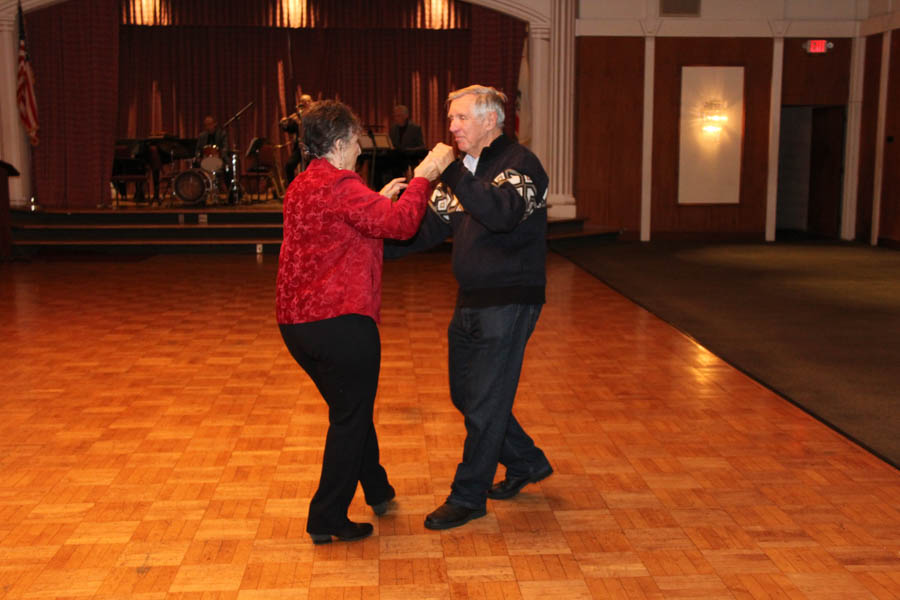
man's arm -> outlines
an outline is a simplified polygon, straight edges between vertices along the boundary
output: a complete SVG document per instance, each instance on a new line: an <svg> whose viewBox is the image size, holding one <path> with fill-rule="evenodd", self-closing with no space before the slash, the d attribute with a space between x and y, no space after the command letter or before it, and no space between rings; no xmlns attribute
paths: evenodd
<svg viewBox="0 0 900 600"><path fill-rule="evenodd" d="M447 184L454 192L465 211L490 231L501 232L510 232L537 209L546 207L546 176L521 165L516 165L504 170L490 182L477 178L464 167L460 160L450 165L441 175L441 181Z"/></svg>
<svg viewBox="0 0 900 600"><path fill-rule="evenodd" d="M395 240L385 240L384 247L384 257L388 259L400 258L412 253L429 249L438 245L447 239L452 233L452 228L434 210L429 201L429 206L417 232L411 239L403 241Z"/></svg>

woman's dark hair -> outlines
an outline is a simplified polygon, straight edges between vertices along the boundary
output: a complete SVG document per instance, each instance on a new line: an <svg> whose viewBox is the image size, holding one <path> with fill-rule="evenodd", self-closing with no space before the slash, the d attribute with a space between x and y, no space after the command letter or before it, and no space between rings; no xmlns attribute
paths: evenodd
<svg viewBox="0 0 900 600"><path fill-rule="evenodd" d="M338 101L330 100L322 100L313 103L302 115L303 139L307 152L314 157L320 158L328 154L334 146L337 140L347 139L360 131L360 124L357 117L348 106Z"/></svg>

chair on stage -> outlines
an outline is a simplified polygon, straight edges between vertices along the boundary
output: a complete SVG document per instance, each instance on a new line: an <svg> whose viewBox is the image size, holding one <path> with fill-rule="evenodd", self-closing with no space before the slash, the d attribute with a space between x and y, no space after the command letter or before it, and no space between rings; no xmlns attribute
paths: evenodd
<svg viewBox="0 0 900 600"><path fill-rule="evenodd" d="M172 197L173 193L173 181L177 170L171 158L165 161L157 144L153 144L148 147L148 159L153 181L153 199L161 204L170 204L164 198Z"/></svg>
<svg viewBox="0 0 900 600"><path fill-rule="evenodd" d="M118 208L121 200L128 198L128 184L134 184L132 199L136 202L144 200L145 189L148 183L149 167L146 161L134 157L133 149L127 145L116 143L112 171L110 179L113 190L113 207Z"/></svg>
<svg viewBox="0 0 900 600"><path fill-rule="evenodd" d="M282 200L284 195L283 182L281 176L281 168L277 157L279 146L268 144L266 139L258 137L253 139L245 155L245 169L241 176L242 180L247 184L246 189L254 198L255 202L266 201L271 192L277 200Z"/></svg>

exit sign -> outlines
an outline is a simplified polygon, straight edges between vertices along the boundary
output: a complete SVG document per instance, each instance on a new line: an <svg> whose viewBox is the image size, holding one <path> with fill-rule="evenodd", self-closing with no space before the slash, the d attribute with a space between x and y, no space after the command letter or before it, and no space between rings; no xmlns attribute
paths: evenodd
<svg viewBox="0 0 900 600"><path fill-rule="evenodd" d="M804 49L811 54L822 54L826 52L834 46L833 42L822 39L812 39L806 41L804 44Z"/></svg>

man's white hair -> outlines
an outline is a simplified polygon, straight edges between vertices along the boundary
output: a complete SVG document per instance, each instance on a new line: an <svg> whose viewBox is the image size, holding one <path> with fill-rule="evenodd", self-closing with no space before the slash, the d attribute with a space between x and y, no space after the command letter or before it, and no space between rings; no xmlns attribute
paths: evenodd
<svg viewBox="0 0 900 600"><path fill-rule="evenodd" d="M475 96L475 101L473 109L474 115L480 118L484 118L488 112L495 112L497 116L497 127L502 129L505 118L505 114L504 107L507 101L506 95L502 92L490 86L474 85L473 85L450 92L447 99L448 106L454 100L467 95L471 95Z"/></svg>

